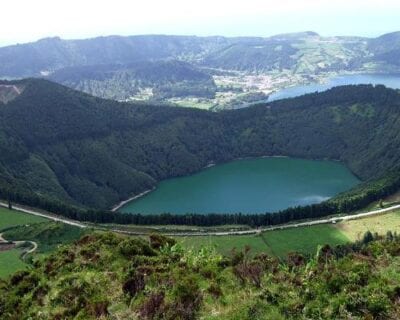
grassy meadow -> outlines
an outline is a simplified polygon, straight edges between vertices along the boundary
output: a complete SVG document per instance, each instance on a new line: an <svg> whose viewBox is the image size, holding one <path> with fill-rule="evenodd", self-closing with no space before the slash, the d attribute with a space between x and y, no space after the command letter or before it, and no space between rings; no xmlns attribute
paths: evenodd
<svg viewBox="0 0 400 320"><path fill-rule="evenodd" d="M16 226L23 225L31 224L35 223L48 221L47 219L40 217L24 213L17 211L11 210L4 208L0 207L0 232L4 229Z"/></svg>
<svg viewBox="0 0 400 320"><path fill-rule="evenodd" d="M335 224L328 224L264 232L260 235L232 236L185 237L181 239L183 246L197 248L204 245L214 245L221 254L229 254L233 247L240 249L247 245L251 246L253 254L263 252L283 259L290 252L296 251L305 254L314 254L319 245L328 244L333 246L361 239L363 235L366 231L377 232L383 235L389 230L400 232L400 210L377 216L354 220L346 221Z"/></svg>
<svg viewBox="0 0 400 320"><path fill-rule="evenodd" d="M11 249L13 250L4 251L0 252L0 279L5 278L12 274L16 271L22 270L27 268L27 264L20 259L21 251L22 250L16 249Z"/></svg>

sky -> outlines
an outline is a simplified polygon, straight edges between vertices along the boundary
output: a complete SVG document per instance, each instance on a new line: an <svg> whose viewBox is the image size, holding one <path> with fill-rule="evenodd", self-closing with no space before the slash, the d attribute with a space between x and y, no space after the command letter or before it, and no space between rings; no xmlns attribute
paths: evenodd
<svg viewBox="0 0 400 320"><path fill-rule="evenodd" d="M66 39L73 39L112 35L163 34L192 35L206 36L211 35L236 36L268 36L287 32L314 31L324 36L339 35L352 35L373 37L389 32L400 30L400 0L247 0L243 1L229 0L139 0L14 0L2 1L0 16L0 46L33 41L46 37L59 36Z"/></svg>

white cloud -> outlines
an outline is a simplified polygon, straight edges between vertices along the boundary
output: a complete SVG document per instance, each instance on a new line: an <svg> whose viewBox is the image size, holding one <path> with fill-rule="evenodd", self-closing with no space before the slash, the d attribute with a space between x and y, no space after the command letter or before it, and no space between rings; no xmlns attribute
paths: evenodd
<svg viewBox="0 0 400 320"><path fill-rule="evenodd" d="M243 1L215 0L192 1L188 0L144 0L139 1L125 0L34 0L11 0L2 2L0 20L0 43L33 40L41 37L58 35L67 38L77 38L113 34L140 34L157 33L192 34L207 35L212 34L235 35L268 35L281 32L311 30L329 34L354 33L376 34L396 28L400 9L400 1L396 0L250 0Z"/></svg>

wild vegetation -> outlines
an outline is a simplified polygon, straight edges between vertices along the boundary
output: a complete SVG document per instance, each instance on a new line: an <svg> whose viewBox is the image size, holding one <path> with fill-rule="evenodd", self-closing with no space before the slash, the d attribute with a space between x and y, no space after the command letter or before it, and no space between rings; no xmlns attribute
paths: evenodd
<svg viewBox="0 0 400 320"><path fill-rule="evenodd" d="M18 272L0 283L0 311L3 319L33 318L38 319L111 319L115 318L134 319L306 319L314 318L333 319L345 318L364 319L394 319L399 317L399 277L398 273L400 242L397 235L391 233L382 237L367 233L361 242L336 247L322 246L315 257L308 259L299 254L291 253L283 264L267 254L250 255L250 248L234 252L227 258L208 248L203 248L197 251L184 250L172 240L153 234L149 239L129 238L106 233L97 233L85 236L72 245L65 246L43 260L35 261L32 269Z"/></svg>

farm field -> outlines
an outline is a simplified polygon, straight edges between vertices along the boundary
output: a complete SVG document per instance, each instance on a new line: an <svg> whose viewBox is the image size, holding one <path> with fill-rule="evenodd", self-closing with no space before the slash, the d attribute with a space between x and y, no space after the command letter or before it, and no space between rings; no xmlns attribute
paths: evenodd
<svg viewBox="0 0 400 320"><path fill-rule="evenodd" d="M48 221L47 219L40 217L20 212L12 210L9 210L5 208L0 208L0 231L6 228L22 225Z"/></svg>
<svg viewBox="0 0 400 320"><path fill-rule="evenodd" d="M315 225L317 226L304 227L273 231L269 232L265 232L261 235L264 241L274 256L281 258L285 258L288 253L294 251L306 254L314 254L319 245L328 244L333 245L333 246L349 242L348 237L338 229L331 225Z"/></svg>
<svg viewBox="0 0 400 320"><path fill-rule="evenodd" d="M356 220L346 221L335 224L328 224L264 232L258 235L226 236L207 236L177 237L184 247L197 249L203 246L215 246L218 251L225 255L229 255L233 248L242 251L246 245L250 246L252 255L264 252L283 259L290 252L296 251L306 255L315 254L318 246L324 244L337 245L361 239L366 230L384 235L388 230L400 232L400 210L385 214ZM28 240L37 242L39 246L36 255L39 256L52 251L60 244L70 243L79 238L87 231L71 226L49 221L43 218L6 209L0 209L0 229L14 228L4 232L4 237L9 240ZM7 251L0 252L0 278L5 277L16 270L20 270L28 266L19 257L21 252L18 248Z"/></svg>
<svg viewBox="0 0 400 320"><path fill-rule="evenodd" d="M185 237L181 240L183 245L187 247L199 248L204 245L211 245L215 246L217 250L223 254L229 254L233 247L240 249L247 245L251 246L253 254L262 252L283 258L290 252L296 251L305 254L314 254L319 246L324 244L337 245L361 239L361 238L366 231L377 232L383 235L389 230L400 232L400 210L377 216L343 222L333 225L319 225L307 227L302 227L283 230L278 230L265 232L260 235L234 236Z"/></svg>
<svg viewBox="0 0 400 320"><path fill-rule="evenodd" d="M335 227L348 237L350 241L360 240L365 232L369 230L373 233L377 232L377 233L381 235L385 235L387 231L390 231L400 233L400 210L386 214L355 220L338 223Z"/></svg>
<svg viewBox="0 0 400 320"><path fill-rule="evenodd" d="M17 271L27 268L27 264L23 262L20 258L21 252L21 250L17 249L11 249L13 250L4 251L0 252L0 279L5 278Z"/></svg>

